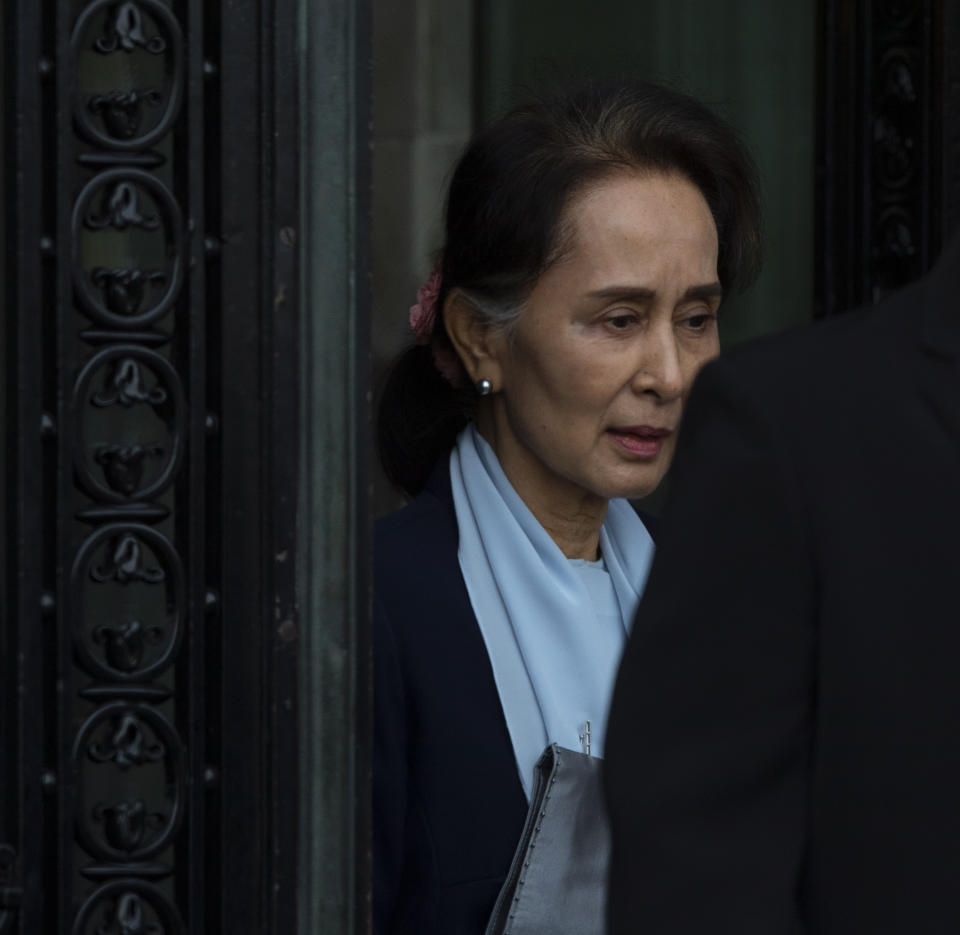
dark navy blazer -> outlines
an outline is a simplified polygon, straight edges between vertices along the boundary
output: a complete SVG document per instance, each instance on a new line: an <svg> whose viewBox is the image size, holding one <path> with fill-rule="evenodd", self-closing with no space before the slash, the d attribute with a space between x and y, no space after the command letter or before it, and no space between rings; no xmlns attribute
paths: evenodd
<svg viewBox="0 0 960 935"><path fill-rule="evenodd" d="M445 457L435 468L424 491L405 508L380 520L376 526L374 580L374 932L378 935L482 935L521 834L527 805L487 651L469 599L458 560L458 532L447 463ZM641 516L652 533L650 517Z"/></svg>
<svg viewBox="0 0 960 935"><path fill-rule="evenodd" d="M462 935L482 933L520 837L527 806L489 660L459 566L457 528L446 459L441 459L426 488L409 506L377 522L374 574L374 932L378 935Z"/></svg>

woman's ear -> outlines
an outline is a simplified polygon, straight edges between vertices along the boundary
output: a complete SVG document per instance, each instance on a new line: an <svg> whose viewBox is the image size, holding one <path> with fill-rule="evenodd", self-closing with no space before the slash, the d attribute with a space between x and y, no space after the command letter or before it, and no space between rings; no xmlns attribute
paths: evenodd
<svg viewBox="0 0 960 935"><path fill-rule="evenodd" d="M483 378L490 381L494 391L501 389L502 361L505 345L504 336L501 330L491 326L483 320L477 311L460 290L454 289L446 298L443 311L443 320L449 339L474 385Z"/></svg>

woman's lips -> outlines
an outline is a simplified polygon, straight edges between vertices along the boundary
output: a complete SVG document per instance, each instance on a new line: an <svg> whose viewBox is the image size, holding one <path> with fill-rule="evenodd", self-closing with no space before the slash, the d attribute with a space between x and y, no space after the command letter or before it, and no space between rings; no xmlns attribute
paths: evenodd
<svg viewBox="0 0 960 935"><path fill-rule="evenodd" d="M671 429L659 428L647 426L631 426L606 430L611 438L620 448L636 457L644 459L653 459L658 455L662 447L664 440L672 434Z"/></svg>

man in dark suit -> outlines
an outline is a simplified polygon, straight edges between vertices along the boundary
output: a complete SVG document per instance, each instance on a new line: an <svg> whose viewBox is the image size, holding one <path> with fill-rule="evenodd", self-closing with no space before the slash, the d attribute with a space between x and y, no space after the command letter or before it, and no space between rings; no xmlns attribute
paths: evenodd
<svg viewBox="0 0 960 935"><path fill-rule="evenodd" d="M658 553L617 682L609 726L605 777L614 842L608 918L611 934L868 935L960 932L960 315L960 238L955 238L929 277L871 309L730 353L704 370L691 397L674 465L672 495L658 536Z"/></svg>

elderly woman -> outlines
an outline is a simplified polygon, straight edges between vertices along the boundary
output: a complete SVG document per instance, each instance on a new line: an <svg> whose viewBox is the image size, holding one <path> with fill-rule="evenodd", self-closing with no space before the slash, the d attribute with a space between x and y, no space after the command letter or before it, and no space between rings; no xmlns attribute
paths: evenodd
<svg viewBox="0 0 960 935"><path fill-rule="evenodd" d="M375 594L374 920L377 933L482 933L523 828L536 760L549 742L602 757L606 716L615 670L652 557L652 536L627 500L653 492L669 466L687 394L700 367L719 352L717 321L722 298L753 280L759 263L759 209L752 161L732 130L703 105L682 94L645 83L586 88L519 107L476 136L456 166L447 196L445 241L435 272L410 313L416 344L399 359L384 390L379 421L381 453L388 473L414 500L379 523L376 532Z"/></svg>

